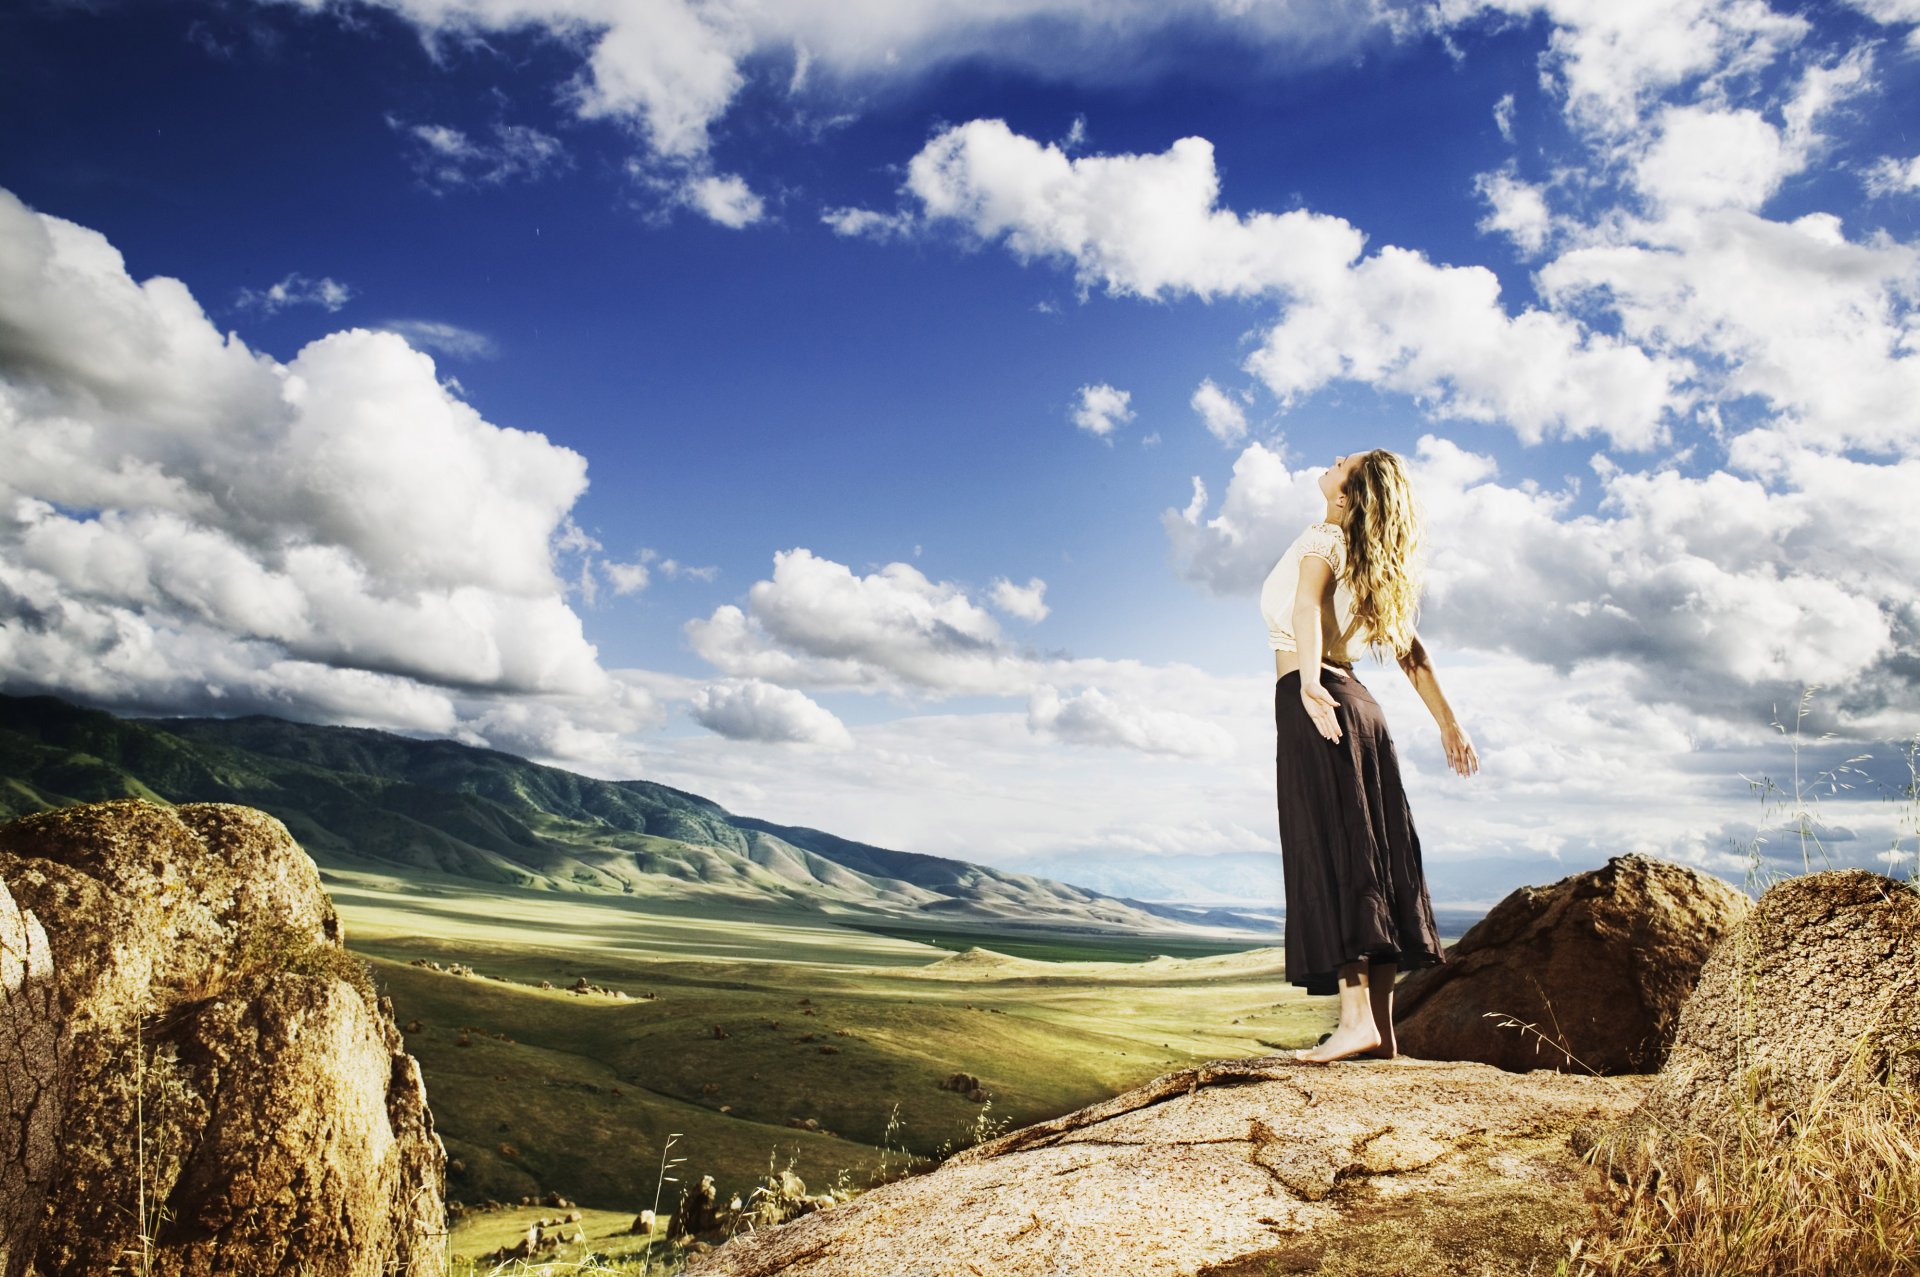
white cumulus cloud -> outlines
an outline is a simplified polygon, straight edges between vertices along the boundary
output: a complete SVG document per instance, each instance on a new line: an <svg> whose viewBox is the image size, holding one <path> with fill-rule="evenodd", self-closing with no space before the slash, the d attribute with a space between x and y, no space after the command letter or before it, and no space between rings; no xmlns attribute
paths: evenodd
<svg viewBox="0 0 1920 1277"><path fill-rule="evenodd" d="M1235 736L1222 723L1241 722L1248 693L1239 680L1222 680L1185 665L1151 666L1138 661L1034 654L1009 643L991 614L959 584L932 580L908 564L892 563L864 576L802 548L776 554L773 576L749 589L744 607L730 603L685 626L692 649L729 679L800 689L878 693L901 699L944 699L961 695L1016 698L1028 706L1028 733L1066 744L1110 746L1190 757L1225 757ZM1044 617L1044 583L1036 578L1022 588L1000 578L988 592L995 606L1018 617L1020 607Z"/></svg>
<svg viewBox="0 0 1920 1277"><path fill-rule="evenodd" d="M690 206L715 223L731 229L741 229L762 220L765 214L764 202L739 175L704 175L690 181L684 192Z"/></svg>
<svg viewBox="0 0 1920 1277"><path fill-rule="evenodd" d="M1035 688L1029 699L1028 724L1031 731L1078 744L1125 747L1145 752L1204 758L1224 758L1233 752L1233 739L1220 726L1177 711L1151 709L1125 699L1113 697L1095 686L1065 697L1050 684Z"/></svg>
<svg viewBox="0 0 1920 1277"><path fill-rule="evenodd" d="M1050 614L1044 598L1048 583L1038 577L1030 579L1025 586L1016 585L1006 578L998 578L992 583L991 594L993 605L1003 613L1031 623L1040 623Z"/></svg>
<svg viewBox="0 0 1920 1277"><path fill-rule="evenodd" d="M1669 4L1621 3L1616 0L1439 0L1428 13L1441 27L1466 28L1492 17L1530 19L1543 16L1553 27L1542 75L1567 103L1570 117L1582 127L1617 136L1639 125L1649 105L1674 88L1704 80L1711 86L1766 65L1805 38L1811 24L1797 15L1778 12L1763 3L1728 3L1724 0L1673 0Z"/></svg>
<svg viewBox="0 0 1920 1277"><path fill-rule="evenodd" d="M1664 112L1657 137L1635 170L1635 181L1643 192L1662 207L1758 209L1778 188L1783 179L1801 166L1801 159L1786 146L1779 130L1751 109L1728 111L1681 105Z"/></svg>
<svg viewBox="0 0 1920 1277"><path fill-rule="evenodd" d="M601 561L598 566L606 576L616 595L622 596L642 592L650 582L651 574L649 566L643 562L624 563L613 561Z"/></svg>
<svg viewBox="0 0 1920 1277"><path fill-rule="evenodd" d="M1920 191L1920 154L1904 160L1884 156L1866 171L1864 182L1869 194L1882 195Z"/></svg>
<svg viewBox="0 0 1920 1277"><path fill-rule="evenodd" d="M854 741L844 724L833 714L801 692L753 679L728 679L699 688L691 698L689 712L698 723L729 739L765 742L809 744L834 749L851 749Z"/></svg>
<svg viewBox="0 0 1920 1277"><path fill-rule="evenodd" d="M747 610L730 604L686 626L694 651L726 673L792 685L951 692L1009 692L1020 690L1021 676L1010 665L998 623L956 583L932 581L911 565L895 562L862 577L843 565L798 548L776 554L773 577L750 587Z"/></svg>
<svg viewBox="0 0 1920 1277"><path fill-rule="evenodd" d="M1133 419L1135 415L1130 407L1131 393L1104 383L1094 383L1080 387L1077 400L1069 414L1070 420L1079 428L1098 437L1109 438L1121 424Z"/></svg>
<svg viewBox="0 0 1920 1277"><path fill-rule="evenodd" d="M885 240L909 234L916 224L909 213L883 213L868 209L849 207L837 207L824 210L820 220L840 237Z"/></svg>
<svg viewBox="0 0 1920 1277"><path fill-rule="evenodd" d="M1541 188L1520 179L1509 169L1480 174L1476 179L1476 187L1490 206L1490 212L1478 225L1482 231L1504 234L1526 254L1537 254L1544 248L1552 228L1551 216Z"/></svg>
<svg viewBox="0 0 1920 1277"><path fill-rule="evenodd" d="M937 135L910 163L907 187L929 220L957 222L983 240L1002 239L1018 257L1069 262L1082 286L1151 298L1171 295L1272 297L1282 313L1246 366L1287 404L1342 379L1414 396L1436 415L1510 424L1524 439L1601 433L1623 447L1646 449L1663 438L1666 418L1686 401L1677 388L1685 366L1586 327L1573 316L1532 308L1511 314L1501 302L1498 278L1486 268L1438 266L1418 252L1392 246L1362 257L1363 237L1345 220L1300 210L1240 216L1218 205L1219 183L1211 145L1199 138L1180 139L1164 154L1074 157L1013 132L1001 121L977 120Z"/></svg>
<svg viewBox="0 0 1920 1277"><path fill-rule="evenodd" d="M1244 439L1248 428L1244 407L1210 379L1205 379L1196 389L1189 402L1210 433L1223 444L1235 444Z"/></svg>

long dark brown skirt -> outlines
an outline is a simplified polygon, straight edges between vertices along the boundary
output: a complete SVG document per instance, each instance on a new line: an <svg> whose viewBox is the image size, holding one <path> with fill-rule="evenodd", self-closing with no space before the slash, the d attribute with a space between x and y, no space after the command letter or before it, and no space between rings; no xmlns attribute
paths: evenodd
<svg viewBox="0 0 1920 1277"><path fill-rule="evenodd" d="M1343 739L1334 744L1320 736L1300 700L1298 672L1276 681L1276 778L1285 893L1285 944L1288 981L1318 996L1337 992L1337 969L1349 962L1397 962L1403 971L1444 962L1422 866L1419 842L1401 782L1396 754L1380 706L1357 678L1321 671L1320 681L1335 699Z"/></svg>

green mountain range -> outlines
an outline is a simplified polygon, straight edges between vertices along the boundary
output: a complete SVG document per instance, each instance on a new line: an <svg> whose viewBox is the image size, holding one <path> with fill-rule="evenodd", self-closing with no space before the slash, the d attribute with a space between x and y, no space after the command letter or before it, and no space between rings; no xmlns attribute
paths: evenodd
<svg viewBox="0 0 1920 1277"><path fill-rule="evenodd" d="M711 892L805 908L1079 928L1167 931L1195 926L1258 927L1261 923L1227 910L1202 910L1130 901L1045 879L935 856L884 849L818 831L736 816L706 798L648 781L600 781L498 752L443 740L423 741L368 729L309 725L262 716L229 719L125 719L53 698L0 696L0 820L75 802L134 797L168 802L217 801L252 806L278 816L322 868L440 872L487 883L595 893L699 895Z"/></svg>

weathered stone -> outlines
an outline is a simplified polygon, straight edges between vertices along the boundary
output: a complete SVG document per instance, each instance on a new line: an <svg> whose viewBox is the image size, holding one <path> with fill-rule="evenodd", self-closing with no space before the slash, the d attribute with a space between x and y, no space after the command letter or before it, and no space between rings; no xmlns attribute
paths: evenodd
<svg viewBox="0 0 1920 1277"><path fill-rule="evenodd" d="M1395 1025L1399 1048L1408 1055L1435 1060L1474 1060L1517 1072L1543 1068L1641 1074L1658 1071L1673 1039L1680 1012L1710 952L1751 904L1740 890L1691 868L1636 855L1614 857L1603 868L1571 876L1549 886L1516 889L1448 950L1446 963L1411 973L1396 988ZM1503 1021L1534 1026L1531 1031L1503 1025Z"/></svg>
<svg viewBox="0 0 1920 1277"><path fill-rule="evenodd" d="M0 878L45 927L63 1024L71 1036L71 1075L57 1134L62 1156L32 1233L16 1243L7 1277L31 1267L42 1277L77 1277L116 1270L150 1236L148 1271L168 1277L205 1274L322 1275L396 1271L426 1277L445 1272L442 1145L433 1130L419 1071L363 969L341 946L342 928L313 865L278 821L250 809L208 803L172 808L129 800L42 813L0 828Z"/></svg>
<svg viewBox="0 0 1920 1277"><path fill-rule="evenodd" d="M1440 1277L1551 1270L1570 1236L1591 1220L1584 1193L1598 1176L1567 1149L1567 1133L1577 1122L1615 1121L1638 1101L1647 1081L1540 1072L1517 1076L1484 1065L1409 1059L1315 1066L1274 1058L1216 1062L1170 1074L1104 1103L1020 1130L959 1154L931 1174L894 1182L782 1226L739 1236L685 1269L686 1277L759 1277L804 1272L809 1277L972 1277L1048 1277L1068 1273L1209 1277L1295 1272L1375 1277L1396 1270Z"/></svg>
<svg viewBox="0 0 1920 1277"><path fill-rule="evenodd" d="M1791 1131L1796 1123L1771 1120L1789 1114L1802 1119L1818 1101L1829 1115L1846 1109L1859 1085L1886 1084L1920 1090L1920 894L1912 886L1860 869L1792 877L1771 887L1710 957L1682 1014L1670 1057L1638 1110L1595 1140L1623 1174L1643 1171L1645 1154L1663 1155L1684 1137L1716 1138L1738 1127L1742 1110L1769 1119L1744 1124L1748 1134Z"/></svg>
<svg viewBox="0 0 1920 1277"><path fill-rule="evenodd" d="M32 912L22 910L0 880L0 1124L0 1274L12 1277L24 1267L31 1235L56 1168L62 1108L71 1087L69 1034L57 1000L52 954L45 930Z"/></svg>

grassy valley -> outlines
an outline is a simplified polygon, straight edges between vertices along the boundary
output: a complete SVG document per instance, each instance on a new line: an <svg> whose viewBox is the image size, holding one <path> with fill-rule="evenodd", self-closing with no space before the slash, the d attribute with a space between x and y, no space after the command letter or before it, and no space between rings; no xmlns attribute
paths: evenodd
<svg viewBox="0 0 1920 1277"><path fill-rule="evenodd" d="M665 1138L674 1133L686 1182L711 1173L724 1195L747 1194L771 1172L791 1168L815 1193L839 1185L854 1188L974 1142L987 1132L1059 1115L1200 1059L1259 1054L1311 1042L1332 1023L1330 1000L1306 998L1286 984L1279 951L1269 948L1188 958L1152 957L1145 942L1116 962L1111 938L1094 961L1063 936L1063 960L1022 959L977 946L957 953L769 909L726 911L527 891L458 891L445 880L422 882L416 910L397 879L376 884L328 875L354 950L367 959L426 1075L429 1097L454 1165L448 1196L470 1204L557 1193L629 1220L653 1202ZM455 1251L485 1254L506 1223L538 1211L467 1216L456 1225ZM991 1100L974 1100L940 1085L955 1073L973 1074ZM413 964L471 967L469 976ZM581 981L603 992L570 992Z"/></svg>
<svg viewBox="0 0 1920 1277"><path fill-rule="evenodd" d="M1041 879L737 816L699 796L642 781L604 782L464 745L268 719L127 721L48 698L0 697L0 817L111 797L246 803L280 817L312 856L422 1069L438 1129L450 1153L449 1198L471 1204L559 1194L579 1204L602 1233L654 1203L669 1137L686 1184L712 1174L725 1200L790 1167L813 1191L862 1187L1010 1127L1062 1114L1199 1059L1263 1054L1313 1041L1334 1019L1330 999L1307 1000L1287 984L1272 925L1232 913L1140 904ZM487 1254L538 1211L471 1213L456 1224L455 1252ZM978 1083L971 1096L941 1085L958 1073Z"/></svg>

